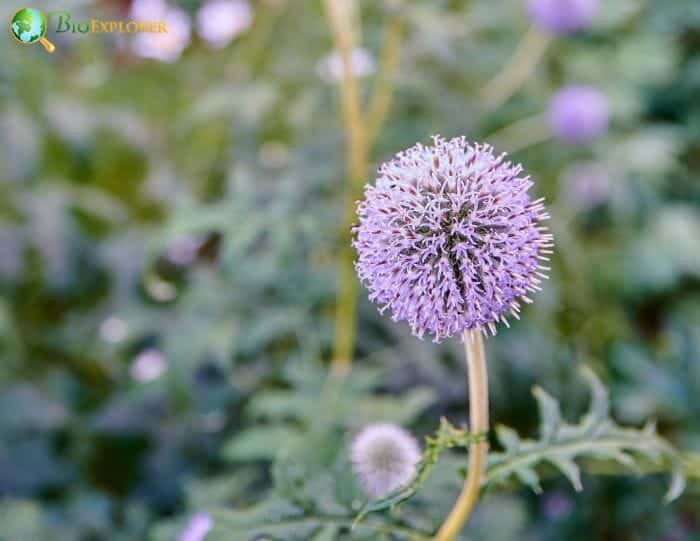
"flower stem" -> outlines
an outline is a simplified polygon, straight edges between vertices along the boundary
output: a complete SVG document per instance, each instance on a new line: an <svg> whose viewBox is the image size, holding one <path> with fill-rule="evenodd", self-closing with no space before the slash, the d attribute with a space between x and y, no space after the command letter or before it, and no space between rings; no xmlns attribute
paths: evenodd
<svg viewBox="0 0 700 541"><path fill-rule="evenodd" d="M391 106L394 82L397 74L400 62L400 50L403 39L404 25L403 17L398 10L387 23L381 58L377 75L377 82L368 107L367 120L367 138L370 145L375 139L384 123Z"/></svg>
<svg viewBox="0 0 700 541"><path fill-rule="evenodd" d="M545 114L540 114L518 120L509 125L502 128L486 137L485 140L492 144L494 148L502 149L512 154L516 152L548 141L552 136L550 128Z"/></svg>
<svg viewBox="0 0 700 541"><path fill-rule="evenodd" d="M331 369L331 373L342 378L348 372L351 362L354 337L356 295L357 285L352 270L353 255L349 245L349 230L354 214L353 202L357 191L357 186L362 184L367 166L367 140L358 84L352 65L352 52L354 45L354 33L351 25L352 19L348 3L335 0L325 0L324 5L336 48L340 55L343 75L340 87L340 93L343 121L346 137L346 170L348 177L348 183L346 188L342 246L338 262L338 294L335 318L335 337Z"/></svg>
<svg viewBox="0 0 700 541"><path fill-rule="evenodd" d="M353 28L353 24L359 24L351 10L352 3L339 0L324 0L324 8L333 36L334 45L340 55L343 73L340 90L343 121L346 138L346 170L348 181L346 187L341 247L338 259L338 291L335 316L335 334L331 365L331 375L342 379L349 371L352 361L355 336L357 293L358 284L353 267L354 252L350 244L350 229L355 217L355 202L361 195L362 187L365 182L371 144L380 130L390 108L394 81L399 64L400 49L403 33L403 22L398 9L387 24L381 64L367 114L363 111L358 82L352 68L352 53L359 28Z"/></svg>
<svg viewBox="0 0 700 541"><path fill-rule="evenodd" d="M480 434L488 432L488 382L483 339L480 330L468 330L463 334L469 383L470 429L471 434ZM488 452L488 441L480 441L470 445L468 474L461 493L452 510L435 537L435 541L450 541L454 539L468 519L478 498Z"/></svg>
<svg viewBox="0 0 700 541"><path fill-rule="evenodd" d="M511 59L504 66L498 74L494 77L481 89L480 94L488 108L495 109L503 104L518 91L523 84L529 79L542 58L552 40L551 36L542 33L533 27L526 34L521 41Z"/></svg>

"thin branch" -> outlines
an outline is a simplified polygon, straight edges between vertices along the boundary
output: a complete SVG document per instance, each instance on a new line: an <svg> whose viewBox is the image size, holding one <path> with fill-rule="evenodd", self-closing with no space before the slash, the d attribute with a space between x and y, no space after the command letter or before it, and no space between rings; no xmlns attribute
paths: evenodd
<svg viewBox="0 0 700 541"><path fill-rule="evenodd" d="M552 40L551 36L543 34L533 27L525 35L509 62L504 65L500 72L481 89L480 95L488 108L493 109L497 108L513 96L532 75Z"/></svg>
<svg viewBox="0 0 700 541"><path fill-rule="evenodd" d="M359 86L352 67L352 53L354 46L354 37L347 3L337 0L325 0L324 4L327 18L333 34L335 46L340 55L343 71L340 89L343 119L347 142L346 167L348 178L343 224L343 242L338 263L338 283L339 291L336 305L335 328L335 339L331 370L332 375L342 377L347 373L352 361L354 338L357 285L352 266L353 256L350 245L350 229L354 216L354 202L358 186L362 186L367 165L367 141L360 99Z"/></svg>
<svg viewBox="0 0 700 541"><path fill-rule="evenodd" d="M404 19L397 8L392 15L386 28L383 48L378 70L376 85L374 89L369 103L367 117L367 138L370 143L374 140L384 123L391 107L394 84L400 63L400 54L404 31Z"/></svg>
<svg viewBox="0 0 700 541"><path fill-rule="evenodd" d="M513 153L548 141L552 136L545 114L539 114L519 120L518 120L498 130L485 138L485 140L497 148Z"/></svg>

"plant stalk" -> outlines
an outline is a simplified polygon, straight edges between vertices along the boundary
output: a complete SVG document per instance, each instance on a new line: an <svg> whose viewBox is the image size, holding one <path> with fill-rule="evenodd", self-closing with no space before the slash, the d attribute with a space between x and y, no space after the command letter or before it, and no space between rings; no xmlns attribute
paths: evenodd
<svg viewBox="0 0 700 541"><path fill-rule="evenodd" d="M488 417L488 380L483 338L480 330L470 330L463 333L469 384L470 432L475 435L487 433L489 424ZM470 445L467 477L461 492L452 510L435 537L435 541L451 541L457 536L469 517L478 498L482 482L488 451L488 441L479 441Z"/></svg>
<svg viewBox="0 0 700 541"><path fill-rule="evenodd" d="M487 83L481 90L480 95L489 109L496 109L510 99L529 79L540 62L552 40L551 36L542 33L533 27L525 35L511 58L503 67L500 72Z"/></svg>
<svg viewBox="0 0 700 541"><path fill-rule="evenodd" d="M354 252L351 246L350 229L355 219L355 202L361 195L366 178L370 148L381 128L390 108L394 81L399 64L400 49L403 33L403 21L398 11L387 24L380 68L367 112L363 112L358 81L352 69L352 54L359 28L353 28L353 24L359 25L351 9L352 4L338 0L324 0L324 8L333 36L334 45L339 53L343 70L340 92L343 122L346 136L346 172L348 179L346 187L341 245L338 261L338 291L335 316L335 334L331 364L331 375L342 379L349 371L352 361L355 337L357 295L358 283L353 269Z"/></svg>
<svg viewBox="0 0 700 541"><path fill-rule="evenodd" d="M377 81L368 107L367 118L367 134L368 146L373 143L384 123L391 107L395 79L397 75L400 62L400 54L404 31L404 18L397 10L386 25L382 54L376 79Z"/></svg>

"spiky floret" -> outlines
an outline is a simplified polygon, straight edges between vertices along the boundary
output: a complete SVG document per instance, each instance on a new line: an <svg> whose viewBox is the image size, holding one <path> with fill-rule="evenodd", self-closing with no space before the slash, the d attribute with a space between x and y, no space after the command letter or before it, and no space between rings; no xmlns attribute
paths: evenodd
<svg viewBox="0 0 700 541"><path fill-rule="evenodd" d="M463 136L448 140L435 135L432 146L417 144L381 166L376 184L366 186L364 200L357 202L359 224L353 228L358 277L368 289L370 300L379 304L381 312L389 309L395 321L407 321L413 334L422 338L427 331L436 341L470 329L489 329L495 335L497 320L507 324L506 314L518 318L521 302L531 303L528 293L536 291L549 268L541 264L551 254L552 236L540 222L549 218L541 199L531 200L528 191L533 184L521 167L505 160L505 154L496 155L488 144L468 144Z"/></svg>
<svg viewBox="0 0 700 541"><path fill-rule="evenodd" d="M379 423L366 426L352 441L350 452L353 469L358 476L368 496L375 498L379 498L408 483L414 477L421 454L419 445L414 437L408 432L399 426L391 423Z"/></svg>

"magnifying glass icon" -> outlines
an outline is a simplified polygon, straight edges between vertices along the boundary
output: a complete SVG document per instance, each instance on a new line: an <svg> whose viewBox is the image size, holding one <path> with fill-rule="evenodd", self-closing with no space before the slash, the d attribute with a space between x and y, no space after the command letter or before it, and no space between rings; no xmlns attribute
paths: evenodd
<svg viewBox="0 0 700 541"><path fill-rule="evenodd" d="M49 53L54 53L55 47L45 36L48 26L46 16L36 8L28 7L17 10L11 19L10 28L11 32L15 39L21 43L27 45L39 42L45 49Z"/></svg>

